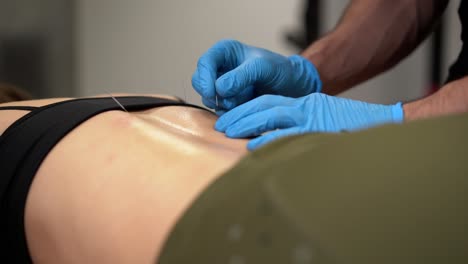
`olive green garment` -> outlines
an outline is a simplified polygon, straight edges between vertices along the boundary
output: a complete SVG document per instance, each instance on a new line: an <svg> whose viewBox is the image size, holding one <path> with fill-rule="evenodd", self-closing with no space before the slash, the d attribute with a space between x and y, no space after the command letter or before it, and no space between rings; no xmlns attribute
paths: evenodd
<svg viewBox="0 0 468 264"><path fill-rule="evenodd" d="M314 134L292 137L280 140L250 154L235 167L215 182L201 194L178 222L165 245L158 263L215 263L238 264L263 263L291 263L295 264L318 263L374 264L379 263L425 263L468 263L468 115L465 114L398 125L390 125L348 134Z"/></svg>

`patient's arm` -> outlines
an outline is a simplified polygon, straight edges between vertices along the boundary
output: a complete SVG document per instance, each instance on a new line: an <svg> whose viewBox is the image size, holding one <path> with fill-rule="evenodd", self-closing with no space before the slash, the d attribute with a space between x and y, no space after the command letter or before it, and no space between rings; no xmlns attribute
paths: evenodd
<svg viewBox="0 0 468 264"><path fill-rule="evenodd" d="M144 263L155 260L166 237L178 218L200 192L211 182L236 163L245 153L245 141L229 139L212 129L216 116L200 109L177 106L169 106L138 112L109 111L91 118L63 138L48 155L37 173L30 190L25 210L25 225L29 249L35 263L91 263L123 262ZM28 105L48 104L53 101L35 101Z"/></svg>

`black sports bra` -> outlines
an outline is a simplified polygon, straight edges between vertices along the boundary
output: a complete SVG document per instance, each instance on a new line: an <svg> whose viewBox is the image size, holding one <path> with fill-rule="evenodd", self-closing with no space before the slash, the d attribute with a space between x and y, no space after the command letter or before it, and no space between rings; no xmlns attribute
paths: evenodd
<svg viewBox="0 0 468 264"><path fill-rule="evenodd" d="M0 107L0 110L27 110L31 112L14 122L0 137L0 213L0 259L9 260L13 263L25 263L32 262L28 251L24 227L24 208L31 183L40 165L51 149L68 133L83 122L96 115L106 111L122 109L112 97L104 98L86 98L63 101L40 107L14 106ZM118 101L129 111L135 111L164 106L186 106L207 110L201 107L173 100L150 97L117 97Z"/></svg>

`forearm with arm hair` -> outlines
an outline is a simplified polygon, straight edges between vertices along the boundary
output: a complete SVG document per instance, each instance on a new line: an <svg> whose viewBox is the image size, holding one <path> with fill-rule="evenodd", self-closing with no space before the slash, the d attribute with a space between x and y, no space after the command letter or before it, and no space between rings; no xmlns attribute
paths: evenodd
<svg viewBox="0 0 468 264"><path fill-rule="evenodd" d="M451 114L468 112L468 77L464 77L464 78L451 82L447 84L434 94L425 98L413 102L407 103L403 105L405 121L420 119Z"/></svg>
<svg viewBox="0 0 468 264"><path fill-rule="evenodd" d="M418 46L431 30L435 21L440 17L449 0L353 0L335 29L304 51L302 55L311 61L317 68L322 80L324 93L333 94L339 93L388 69L393 66L410 53Z"/></svg>

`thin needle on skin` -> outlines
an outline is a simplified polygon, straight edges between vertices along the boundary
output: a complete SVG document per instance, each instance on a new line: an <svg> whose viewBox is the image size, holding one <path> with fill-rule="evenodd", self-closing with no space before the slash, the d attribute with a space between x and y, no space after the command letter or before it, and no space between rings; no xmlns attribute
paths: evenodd
<svg viewBox="0 0 468 264"><path fill-rule="evenodd" d="M111 93L107 92L114 101L126 112L128 112L122 104L114 97Z"/></svg>
<svg viewBox="0 0 468 264"><path fill-rule="evenodd" d="M183 85L184 91L184 102L187 102L187 86L185 85ZM182 83L185 84L185 82Z"/></svg>

